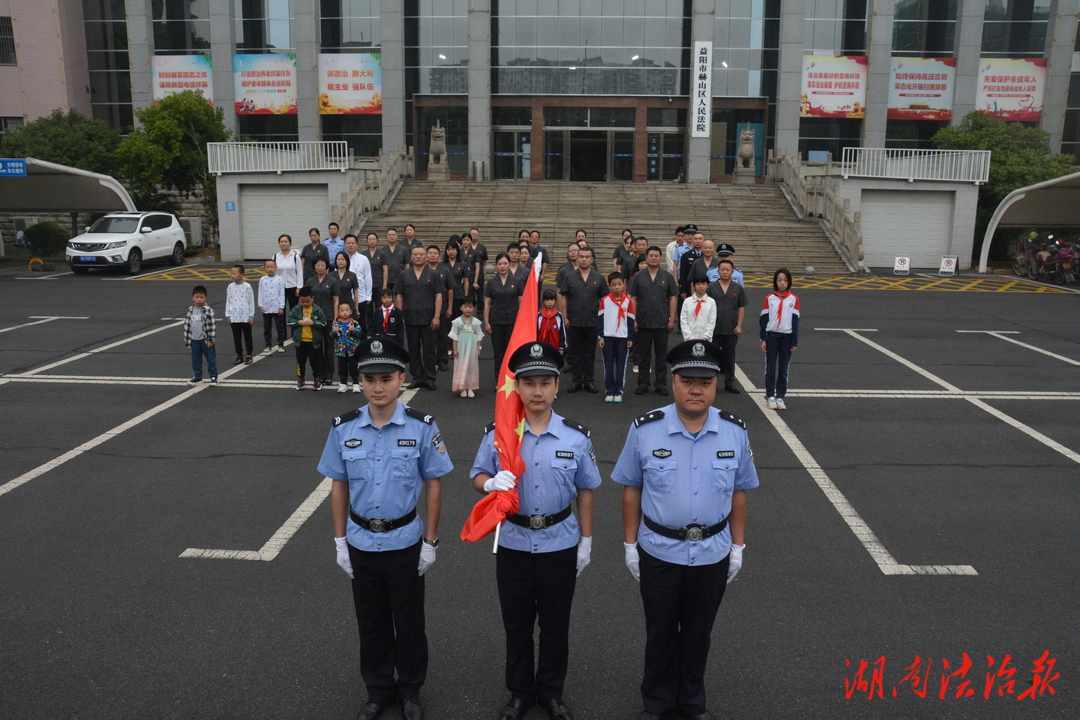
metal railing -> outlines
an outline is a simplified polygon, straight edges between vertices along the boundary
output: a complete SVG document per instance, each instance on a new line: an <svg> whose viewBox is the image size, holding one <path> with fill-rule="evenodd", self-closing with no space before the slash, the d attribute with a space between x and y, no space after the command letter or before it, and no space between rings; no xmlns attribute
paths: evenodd
<svg viewBox="0 0 1080 720"><path fill-rule="evenodd" d="M412 177L414 159L409 150L404 148L400 151L391 151L381 158L377 170L360 170L350 192L341 195L341 203L333 205L331 214L340 227L356 232L362 227L366 215L383 210L398 184L406 177Z"/></svg>
<svg viewBox="0 0 1080 720"><path fill-rule="evenodd" d="M839 198L833 186L834 180L824 176L804 177L801 171L799 157L775 156L771 150L766 161L767 175L770 181L781 184L802 216L819 222L853 272L864 274L870 273L864 261L863 238L860 225L860 213L850 213L850 200Z"/></svg>
<svg viewBox="0 0 1080 720"><path fill-rule="evenodd" d="M840 172L845 179L851 176L889 179L968 182L980 185L988 180L991 152L982 150L935 150L868 148L847 147L843 149Z"/></svg>
<svg viewBox="0 0 1080 720"><path fill-rule="evenodd" d="M279 142L228 142L207 144L209 173L219 175L226 173L311 171L347 171L351 162L347 141L283 141Z"/></svg>

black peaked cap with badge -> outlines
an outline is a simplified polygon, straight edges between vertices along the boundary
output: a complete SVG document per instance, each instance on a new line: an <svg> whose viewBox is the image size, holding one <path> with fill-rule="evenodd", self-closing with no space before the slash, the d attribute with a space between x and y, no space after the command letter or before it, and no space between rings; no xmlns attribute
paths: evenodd
<svg viewBox="0 0 1080 720"><path fill-rule="evenodd" d="M714 377L721 373L722 350L715 344L706 340L690 340L678 344L669 351L666 357L673 375L677 374L687 377Z"/></svg>
<svg viewBox="0 0 1080 720"><path fill-rule="evenodd" d="M559 376L564 363L563 357L555 347L547 343L535 341L522 344L510 357L508 363L508 369L518 378L541 375Z"/></svg>
<svg viewBox="0 0 1080 720"><path fill-rule="evenodd" d="M716 251L717 256L721 256L719 257L734 255L736 250L730 244L726 243L721 243Z"/></svg>
<svg viewBox="0 0 1080 720"><path fill-rule="evenodd" d="M684 226L683 230L684 234L689 233L697 233L698 229L696 225L691 223Z"/></svg>
<svg viewBox="0 0 1080 720"><path fill-rule="evenodd" d="M357 363L359 372L365 374L405 371L410 361L410 356L407 350L396 342L386 337L376 337L361 341L356 348Z"/></svg>

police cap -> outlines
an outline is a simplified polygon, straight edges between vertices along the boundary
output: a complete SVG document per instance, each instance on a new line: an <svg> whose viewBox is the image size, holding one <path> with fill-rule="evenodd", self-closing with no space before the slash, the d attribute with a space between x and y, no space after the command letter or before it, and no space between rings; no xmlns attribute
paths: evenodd
<svg viewBox="0 0 1080 720"><path fill-rule="evenodd" d="M666 358L671 367L671 373L688 377L714 377L722 372L720 365L723 353L718 346L708 340L690 340L678 344L669 351Z"/></svg>
<svg viewBox="0 0 1080 720"><path fill-rule="evenodd" d="M523 344L509 357L508 368L517 378L542 375L559 376L563 365L563 359L557 348L547 343L537 341Z"/></svg>
<svg viewBox="0 0 1080 720"><path fill-rule="evenodd" d="M357 347L356 352L359 372L364 374L404 371L410 360L409 352L395 341L386 337L376 337L361 341Z"/></svg>
<svg viewBox="0 0 1080 720"><path fill-rule="evenodd" d="M693 224L688 224L683 227L684 234L689 233L698 233L698 228Z"/></svg>
<svg viewBox="0 0 1080 720"><path fill-rule="evenodd" d="M721 243L717 249L716 254L721 257L726 256L735 255L735 249L729 244L725 243Z"/></svg>

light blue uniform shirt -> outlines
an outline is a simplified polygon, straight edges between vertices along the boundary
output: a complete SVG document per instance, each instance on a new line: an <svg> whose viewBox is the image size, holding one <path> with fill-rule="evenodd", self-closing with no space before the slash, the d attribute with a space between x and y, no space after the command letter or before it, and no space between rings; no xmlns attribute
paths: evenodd
<svg viewBox="0 0 1080 720"><path fill-rule="evenodd" d="M743 277L743 272L737 269L733 269L732 277L731 280L740 284L745 287Z"/></svg>
<svg viewBox="0 0 1080 720"><path fill-rule="evenodd" d="M318 466L318 471L333 480L348 483L350 504L354 512L365 518L392 520L406 515L415 508L425 479L439 478L452 471L453 467L435 421L399 402L390 420L380 429L372 424L367 406L335 419ZM362 551L383 551L404 549L420 541L424 525L418 515L409 525L383 533L373 533L348 520L347 535L349 544Z"/></svg>
<svg viewBox="0 0 1080 720"><path fill-rule="evenodd" d="M527 468L518 483L520 505L518 513L523 515L554 514L564 509L577 498L578 489L593 489L600 486L602 480L597 467L590 439L587 435L565 423L562 417L552 412L547 429L537 437L526 424L520 454ZM550 527L535 531L507 522L502 525L499 542L500 547L532 553L554 552L575 546L581 534L576 516L572 512L568 518ZM481 473L494 477L501 469L494 443L494 429L485 434L469 476L474 478Z"/></svg>
<svg viewBox="0 0 1080 720"><path fill-rule="evenodd" d="M339 237L335 239L328 237L320 243L328 250L330 265L330 270L332 270L336 267L335 263L337 254L339 252L345 252L345 246L343 238Z"/></svg>
<svg viewBox="0 0 1080 720"><path fill-rule="evenodd" d="M733 491L757 488L759 483L746 431L739 421L724 420L719 409L711 408L702 430L696 438L685 429L673 404L638 418L631 426L623 449L612 475L612 480L620 484L642 488L642 510L652 521L671 528L683 528L690 524L715 525L730 514ZM701 565L718 563L728 555L731 544L730 525L720 533L701 541L691 542L661 536L648 529L642 520L638 532L639 546L649 554L670 563L682 565ZM648 419L658 413L663 415L657 419Z"/></svg>

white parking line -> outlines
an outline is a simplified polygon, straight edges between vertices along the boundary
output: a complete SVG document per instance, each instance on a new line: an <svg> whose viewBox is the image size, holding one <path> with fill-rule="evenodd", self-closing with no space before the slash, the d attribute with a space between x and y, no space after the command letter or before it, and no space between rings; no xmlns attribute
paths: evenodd
<svg viewBox="0 0 1080 720"><path fill-rule="evenodd" d="M1075 366L1080 366L1080 361L1050 352L1036 346L1021 342L1012 338L1005 337L1005 334L1019 334L1019 331L989 331L967 330L957 330L958 333L983 334L990 335L1014 344L1054 358Z"/></svg>
<svg viewBox="0 0 1080 720"><path fill-rule="evenodd" d="M958 394L964 392L957 387L949 383L876 343L858 334L867 330L843 329L828 329L822 328L818 330L829 330L843 332L874 348L929 380L951 392Z"/></svg>
<svg viewBox="0 0 1080 720"><path fill-rule="evenodd" d="M36 322L30 322L6 328L0 329L0 333L36 325L42 324L62 319L75 320L81 320L90 319L87 317L76 317L54 316L28 316Z"/></svg>
<svg viewBox="0 0 1080 720"><path fill-rule="evenodd" d="M87 357L154 334L162 331L182 325L184 321L180 320L146 332L112 343L108 345L85 352L77 354L71 357L34 369L23 374L23 376L34 375L53 368Z"/></svg>
<svg viewBox="0 0 1080 720"><path fill-rule="evenodd" d="M325 476L318 486L286 521L258 551L189 548L182 552L179 557L184 558L250 560L272 561L330 493L333 481ZM416 394L417 390L407 390L399 396L400 402L407 403Z"/></svg>
<svg viewBox="0 0 1080 720"><path fill-rule="evenodd" d="M964 399L1017 429L1076 463L1080 463L1080 455L1027 425L1004 413L995 409L981 400L969 396ZM874 348L912 369L934 382L957 394L962 394L963 392L930 372L923 369L853 331L846 331L849 335Z"/></svg>
<svg viewBox="0 0 1080 720"><path fill-rule="evenodd" d="M810 475L875 562L883 574L890 575L978 575L971 565L911 565L898 563L801 442L777 411L768 410L764 395L758 392L741 368L736 367L738 378L758 408L773 426Z"/></svg>
<svg viewBox="0 0 1080 720"><path fill-rule="evenodd" d="M0 496L1 496L91 450L113 438L187 399L193 395L206 389L208 384L200 384L154 407L106 432L101 434L52 460L0 486ZM246 365L239 365L219 375L219 378L225 378L250 366ZM269 356L261 355L253 359L253 363Z"/></svg>

